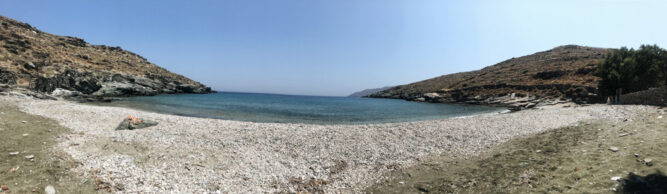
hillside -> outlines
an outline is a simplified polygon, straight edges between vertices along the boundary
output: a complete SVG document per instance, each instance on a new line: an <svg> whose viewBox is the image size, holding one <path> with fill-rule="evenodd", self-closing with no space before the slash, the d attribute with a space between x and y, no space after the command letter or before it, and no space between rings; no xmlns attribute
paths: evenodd
<svg viewBox="0 0 667 194"><path fill-rule="evenodd" d="M389 86L386 86L388 87L375 88L362 90L362 91L355 92L349 95L348 97L362 97L374 94L375 93L380 92L386 90L393 87Z"/></svg>
<svg viewBox="0 0 667 194"><path fill-rule="evenodd" d="M120 48L101 45L92 45L79 38L53 35L41 31L27 24L0 16L0 91L14 89L45 94L64 95L68 96L103 97L150 95L169 93L207 93L212 91L209 87L178 74L173 73L150 62L138 55Z"/></svg>
<svg viewBox="0 0 667 194"><path fill-rule="evenodd" d="M526 106L546 100L560 98L582 102L596 99L598 77L593 76L596 70L596 65L611 49L596 48L572 45L566 45L549 50L517 58L513 58L485 68L475 71L458 73L446 75L410 84L398 86L389 89L369 96L377 98L397 98L416 101L443 102L459 102L475 104L496 104L503 105L514 104L518 101Z"/></svg>

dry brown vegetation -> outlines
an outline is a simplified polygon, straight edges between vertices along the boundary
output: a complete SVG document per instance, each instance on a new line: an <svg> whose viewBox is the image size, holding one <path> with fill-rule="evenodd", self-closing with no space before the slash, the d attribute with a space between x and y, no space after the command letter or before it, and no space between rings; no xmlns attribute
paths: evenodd
<svg viewBox="0 0 667 194"><path fill-rule="evenodd" d="M611 49L596 48L572 45L566 45L549 50L517 58L513 58L485 68L475 71L458 73L446 75L410 84L398 86L370 96L370 97L397 98L411 100L422 97L427 93L438 93L448 97L447 101L481 100L486 98L514 93L521 95L561 97L570 97L586 93L597 93L596 88L599 78L594 75L598 64Z"/></svg>
<svg viewBox="0 0 667 194"><path fill-rule="evenodd" d="M167 70L149 62L144 58L134 53L124 50L119 47L112 47L101 45L92 45L79 38L64 36L57 36L43 32L27 24L0 16L0 84L25 88L35 91L48 93L57 88L62 88L87 94L92 94L101 89L108 83L116 82L126 84L121 87L114 84L115 89L126 89L119 95L152 95L162 93L203 92L210 91L206 86L180 75L172 73Z"/></svg>

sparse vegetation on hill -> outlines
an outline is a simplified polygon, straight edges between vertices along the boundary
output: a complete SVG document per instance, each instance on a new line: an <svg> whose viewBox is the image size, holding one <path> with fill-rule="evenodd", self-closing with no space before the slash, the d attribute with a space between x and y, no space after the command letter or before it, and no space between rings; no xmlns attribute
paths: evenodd
<svg viewBox="0 0 667 194"><path fill-rule="evenodd" d="M516 97L532 96L531 99L550 98L565 98L577 101L588 101L594 99L597 92L596 88L599 78L594 75L597 68L596 64L603 60L610 49L588 47L572 45L565 45L546 51L507 60L480 70L446 75L410 84L398 86L369 96L371 97L386 98L397 98L411 100L437 102L461 102L479 104L503 103L492 99L516 93Z"/></svg>
<svg viewBox="0 0 667 194"><path fill-rule="evenodd" d="M202 93L211 92L211 89L202 84L177 74L172 73L167 70L149 62L144 58L134 53L124 50L119 47L112 47L101 45L92 45L79 38L64 36L57 36L43 32L27 24L0 16L0 91L9 88L20 88L35 92L49 94L55 91L59 95L71 96L73 95L93 97L120 96L151 95L166 93Z"/></svg>

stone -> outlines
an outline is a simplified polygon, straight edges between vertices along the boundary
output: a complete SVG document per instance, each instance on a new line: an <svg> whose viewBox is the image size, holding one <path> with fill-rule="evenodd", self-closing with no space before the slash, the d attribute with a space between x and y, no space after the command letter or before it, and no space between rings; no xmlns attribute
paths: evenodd
<svg viewBox="0 0 667 194"><path fill-rule="evenodd" d="M623 133L619 135L619 137L623 137L628 135L628 133Z"/></svg>
<svg viewBox="0 0 667 194"><path fill-rule="evenodd" d="M146 120L131 116L129 116L121 122L116 128L115 130L131 130L145 128L158 125L158 122Z"/></svg>
<svg viewBox="0 0 667 194"><path fill-rule="evenodd" d="M45 190L45 194L55 194L56 192L54 187L50 185L46 186Z"/></svg>
<svg viewBox="0 0 667 194"><path fill-rule="evenodd" d="M24 157L27 159L32 159L36 156L32 155L29 155Z"/></svg>
<svg viewBox="0 0 667 194"><path fill-rule="evenodd" d="M72 91L60 88L56 88L55 90L51 92L51 95L55 97L73 97L82 95L81 92L76 91Z"/></svg>
<svg viewBox="0 0 667 194"><path fill-rule="evenodd" d="M23 120L24 121L20 121L23 123L27 123L27 121Z"/></svg>
<svg viewBox="0 0 667 194"><path fill-rule="evenodd" d="M611 180L616 181L620 180L623 178L619 176L614 176L616 177L612 177Z"/></svg>
<svg viewBox="0 0 667 194"><path fill-rule="evenodd" d="M26 137L30 134L25 133L21 135L24 137Z"/></svg>
<svg viewBox="0 0 667 194"><path fill-rule="evenodd" d="M10 152L9 154L10 156L14 156L19 154L19 152Z"/></svg>
<svg viewBox="0 0 667 194"><path fill-rule="evenodd" d="M25 67L29 69L35 69L37 68L34 64L33 62L28 62L24 64Z"/></svg>
<svg viewBox="0 0 667 194"><path fill-rule="evenodd" d="M635 153L634 155L635 157L639 157L639 154Z"/></svg>
<svg viewBox="0 0 667 194"><path fill-rule="evenodd" d="M612 152L616 152L620 149L618 147L612 146L608 149L611 150Z"/></svg>
<svg viewBox="0 0 667 194"><path fill-rule="evenodd" d="M645 158L644 160L643 158L643 163L647 165L648 166L652 166L653 165L652 161L654 160L650 158Z"/></svg>
<svg viewBox="0 0 667 194"><path fill-rule="evenodd" d="M4 191L10 190L9 189L7 185L1 185L0 188L1 189Z"/></svg>

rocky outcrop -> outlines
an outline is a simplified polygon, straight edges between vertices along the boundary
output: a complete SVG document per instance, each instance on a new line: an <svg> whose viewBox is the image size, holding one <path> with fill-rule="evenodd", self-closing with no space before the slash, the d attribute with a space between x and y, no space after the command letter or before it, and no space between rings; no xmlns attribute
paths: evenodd
<svg viewBox="0 0 667 194"><path fill-rule="evenodd" d="M49 95L54 94L61 97L75 97L93 98L152 95L170 93L208 93L213 92L209 87L180 75L172 73L167 70L149 62L144 58L134 53L124 50L119 47L112 47L101 45L92 45L79 38L73 37L52 35L41 31L27 24L0 16L0 85L9 90L23 92L27 91Z"/></svg>
<svg viewBox="0 0 667 194"><path fill-rule="evenodd" d="M477 71L465 72L446 75L406 85L398 86L367 96L377 98L395 98L416 101L443 103L459 103L504 106L514 109L521 109L534 106L534 104L571 101L581 103L599 101L596 88L599 78L594 75L596 64L604 58L609 49L594 48L572 45L568 45L518 58L513 58Z"/></svg>
<svg viewBox="0 0 667 194"><path fill-rule="evenodd" d="M378 88L366 89L361 91L355 92L349 95L348 97L362 97L374 94L388 89L392 87L387 86L387 87Z"/></svg>

